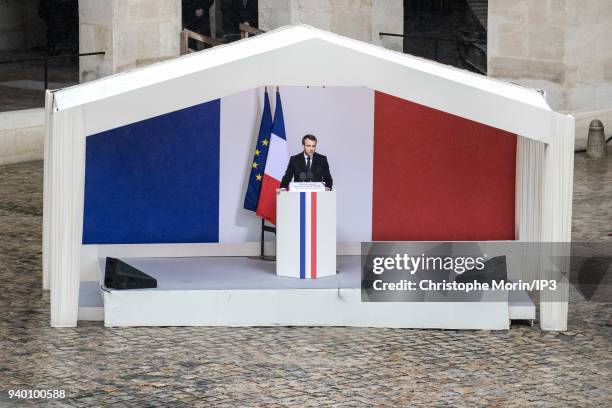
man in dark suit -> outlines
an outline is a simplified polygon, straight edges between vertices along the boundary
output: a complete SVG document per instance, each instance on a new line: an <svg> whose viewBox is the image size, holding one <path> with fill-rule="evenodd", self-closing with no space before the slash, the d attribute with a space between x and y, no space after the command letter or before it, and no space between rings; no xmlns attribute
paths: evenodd
<svg viewBox="0 0 612 408"><path fill-rule="evenodd" d="M210 23L210 9L214 2L214 0L182 0L182 12L183 26L187 29L209 37L211 36ZM189 48L200 51L203 44L192 39L189 39Z"/></svg>
<svg viewBox="0 0 612 408"><path fill-rule="evenodd" d="M286 172L282 179L280 186L281 189L287 189L293 178L296 181L303 181L322 182L326 185L326 190L332 190L333 182L326 156L316 153L315 152L317 140L315 136L309 134L302 137L303 152L290 158Z"/></svg>
<svg viewBox="0 0 612 408"><path fill-rule="evenodd" d="M222 0L221 9L223 22L222 27L227 40L230 41L234 41L240 38L239 24L243 23L247 23L252 27L258 28L258 0Z"/></svg>

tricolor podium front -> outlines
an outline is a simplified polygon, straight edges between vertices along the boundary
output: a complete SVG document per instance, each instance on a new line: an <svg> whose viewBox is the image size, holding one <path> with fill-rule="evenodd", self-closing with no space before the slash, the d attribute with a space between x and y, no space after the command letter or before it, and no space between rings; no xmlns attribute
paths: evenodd
<svg viewBox="0 0 612 408"><path fill-rule="evenodd" d="M278 276L292 277L303 279L312 279L336 275L336 191L308 192L301 192L281 191L277 197L276 248L276 272Z"/></svg>

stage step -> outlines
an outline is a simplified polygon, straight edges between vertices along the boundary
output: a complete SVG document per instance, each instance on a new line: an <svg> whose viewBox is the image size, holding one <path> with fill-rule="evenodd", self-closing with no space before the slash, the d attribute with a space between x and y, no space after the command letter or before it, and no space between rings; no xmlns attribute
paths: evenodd
<svg viewBox="0 0 612 408"><path fill-rule="evenodd" d="M535 305L529 296L527 292L520 290L508 291L508 300L510 320L535 320L536 316L536 310Z"/></svg>
<svg viewBox="0 0 612 408"><path fill-rule="evenodd" d="M78 320L83 321L104 321L104 308L100 284L98 281L80 281L79 298Z"/></svg>

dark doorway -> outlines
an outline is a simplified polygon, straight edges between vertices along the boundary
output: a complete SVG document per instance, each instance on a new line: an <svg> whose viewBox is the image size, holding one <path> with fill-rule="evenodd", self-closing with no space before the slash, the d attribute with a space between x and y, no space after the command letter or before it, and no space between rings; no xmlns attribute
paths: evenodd
<svg viewBox="0 0 612 408"><path fill-rule="evenodd" d="M251 26L257 28L258 26L258 0L182 0L183 20L183 27L201 34L218 39L224 42L230 42L241 38L239 27L239 23L247 23Z"/></svg>
<svg viewBox="0 0 612 408"><path fill-rule="evenodd" d="M488 0L404 0L404 52L486 75L486 51Z"/></svg>
<svg viewBox="0 0 612 408"><path fill-rule="evenodd" d="M258 0L216 0L220 2L221 26L220 24L221 34L226 41L232 41L240 38L239 23L247 23L253 27L258 28Z"/></svg>
<svg viewBox="0 0 612 408"><path fill-rule="evenodd" d="M78 57L79 43L78 0L12 0L0 5L0 25L4 27L3 34L0 38L0 111L5 111L43 107L45 86L50 89L56 89L79 83L79 66Z"/></svg>
<svg viewBox="0 0 612 408"><path fill-rule="evenodd" d="M69 54L76 54L78 51L78 35L79 31L78 22L78 0L39 0L38 16L45 22L47 35L46 36L47 50L50 55Z"/></svg>

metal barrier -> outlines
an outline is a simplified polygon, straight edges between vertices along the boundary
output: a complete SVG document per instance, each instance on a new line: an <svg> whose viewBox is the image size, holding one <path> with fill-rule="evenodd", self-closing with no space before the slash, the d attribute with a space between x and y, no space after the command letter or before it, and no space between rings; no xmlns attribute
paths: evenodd
<svg viewBox="0 0 612 408"><path fill-rule="evenodd" d="M484 68L480 62L483 55L486 64L486 42L487 41L468 37L466 35L460 32L455 38L446 38L422 35L408 35L382 32L378 32L380 37L386 36L397 37L412 39L433 40L434 42L434 61L440 61L439 48L440 42L447 42L456 44L458 48L461 61L464 65L468 66L474 71L481 74L486 75L486 65ZM474 61L470 58L473 54L478 56L478 61Z"/></svg>
<svg viewBox="0 0 612 408"><path fill-rule="evenodd" d="M0 60L0 64L24 63L29 62L33 62L44 61L44 90L48 89L48 62L50 59L69 58L88 56L99 55L105 55L105 51L99 51L101 52L96 52L77 54L65 54L54 56L49 56L30 58L11 60Z"/></svg>
<svg viewBox="0 0 612 408"><path fill-rule="evenodd" d="M189 38L204 45L204 49L232 42L237 40L264 33L264 31L246 24L240 23L238 29L239 27L240 34L230 34L224 35L223 39L209 37L184 28L181 32L180 49L180 54L185 55L197 51L189 47Z"/></svg>

